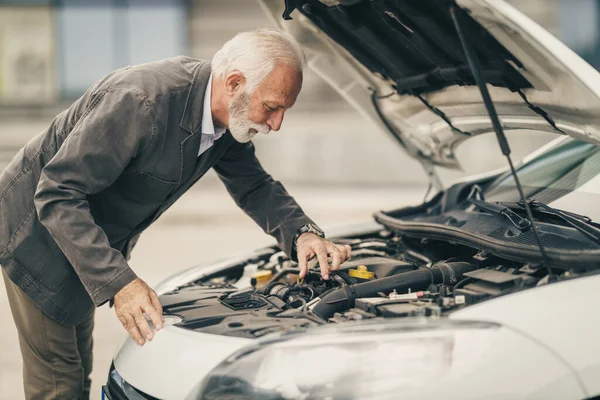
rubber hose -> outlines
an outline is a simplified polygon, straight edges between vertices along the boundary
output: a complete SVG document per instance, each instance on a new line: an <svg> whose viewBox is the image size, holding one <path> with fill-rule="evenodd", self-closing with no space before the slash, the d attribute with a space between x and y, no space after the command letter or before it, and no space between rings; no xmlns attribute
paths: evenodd
<svg viewBox="0 0 600 400"><path fill-rule="evenodd" d="M377 297L379 292L389 293L395 290L399 293L406 293L410 289L414 291L425 290L431 284L455 284L461 279L464 273L473 271L476 267L466 262L455 262L451 263L437 263L430 268L422 267L417 270L403 273L367 282L352 285L329 291L323 294L319 303L315 305L312 311L325 320L332 317L337 312L342 312L354 307L356 298Z"/></svg>

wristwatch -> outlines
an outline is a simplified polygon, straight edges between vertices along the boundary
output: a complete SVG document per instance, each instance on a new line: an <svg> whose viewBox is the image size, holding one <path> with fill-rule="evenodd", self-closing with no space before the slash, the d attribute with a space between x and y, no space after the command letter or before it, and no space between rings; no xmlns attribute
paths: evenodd
<svg viewBox="0 0 600 400"><path fill-rule="evenodd" d="M296 234L293 239L294 248L297 244L297 241L300 236L305 233L312 233L322 238L326 237L325 236L324 232L319 228L315 225L310 223L304 225L299 228Z"/></svg>

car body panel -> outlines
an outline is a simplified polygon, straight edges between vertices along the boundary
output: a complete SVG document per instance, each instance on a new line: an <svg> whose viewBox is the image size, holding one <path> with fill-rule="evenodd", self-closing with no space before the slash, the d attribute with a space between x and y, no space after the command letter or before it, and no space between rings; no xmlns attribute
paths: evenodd
<svg viewBox="0 0 600 400"><path fill-rule="evenodd" d="M449 315L450 320L470 320L494 322L515 330L539 343L553 352L575 371L590 396L600 394L600 340L591 333L600 331L600 318L597 313L600 308L600 297L597 292L600 285L600 275L593 275L552 284L507 295L465 308Z"/></svg>

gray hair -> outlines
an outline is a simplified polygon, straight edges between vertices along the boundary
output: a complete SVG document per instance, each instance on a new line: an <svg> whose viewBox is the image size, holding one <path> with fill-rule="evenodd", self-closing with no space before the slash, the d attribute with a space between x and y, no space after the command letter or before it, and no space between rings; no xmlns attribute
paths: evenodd
<svg viewBox="0 0 600 400"><path fill-rule="evenodd" d="M236 70L242 73L246 80L246 90L250 93L265 79L272 70L277 62L282 62L293 66L301 73L306 61L302 48L292 35L272 28L263 28L239 33L221 47L214 56L212 60L212 73L224 79L229 73Z"/></svg>

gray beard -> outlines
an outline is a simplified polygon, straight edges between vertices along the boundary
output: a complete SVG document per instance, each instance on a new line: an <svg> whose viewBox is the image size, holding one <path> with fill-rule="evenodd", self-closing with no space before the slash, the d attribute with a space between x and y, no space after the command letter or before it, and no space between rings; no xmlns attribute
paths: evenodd
<svg viewBox="0 0 600 400"><path fill-rule="evenodd" d="M229 130L235 140L241 143L246 143L253 139L258 133L268 134L270 132L270 128L265 124L256 124L249 120L248 116L248 108L250 101L250 96L245 90L230 102L229 109Z"/></svg>

